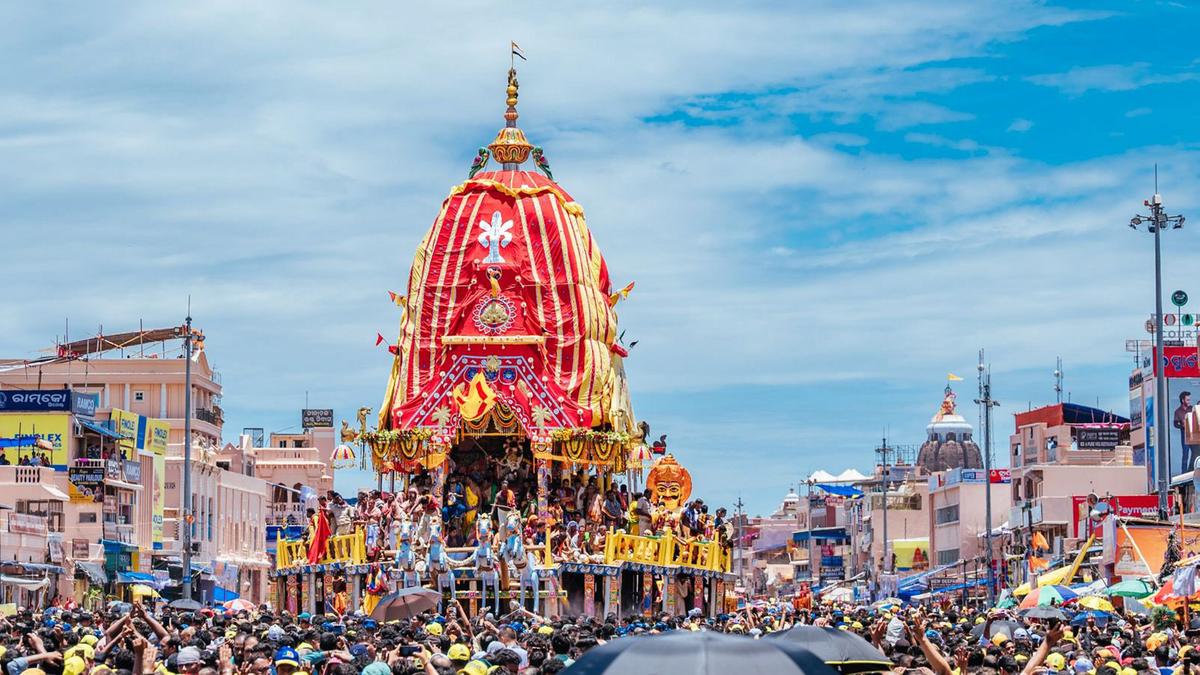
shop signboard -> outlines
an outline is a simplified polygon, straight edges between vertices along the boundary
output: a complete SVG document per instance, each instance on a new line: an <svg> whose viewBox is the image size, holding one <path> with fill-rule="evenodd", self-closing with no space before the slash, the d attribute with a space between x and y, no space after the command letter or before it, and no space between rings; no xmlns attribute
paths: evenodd
<svg viewBox="0 0 1200 675"><path fill-rule="evenodd" d="M1103 522L1106 517L1115 513L1120 519L1137 518L1157 519L1158 510L1158 497L1155 493L1148 495L1129 495L1113 496L1097 500L1095 504L1089 504L1087 496L1072 496L1073 527L1070 536L1080 539L1088 537L1089 531L1099 539L1103 539Z"/></svg>
<svg viewBox="0 0 1200 675"><path fill-rule="evenodd" d="M73 538L71 541L71 557L76 561L89 559L90 554L90 540L82 538Z"/></svg>
<svg viewBox="0 0 1200 675"><path fill-rule="evenodd" d="M1075 436L1075 447L1079 450L1093 450L1112 451L1120 442L1120 428L1113 426L1089 426L1087 427L1078 427L1074 430Z"/></svg>
<svg viewBox="0 0 1200 675"><path fill-rule="evenodd" d="M307 430L313 428L333 428L333 409L302 409L302 428Z"/></svg>
<svg viewBox="0 0 1200 675"><path fill-rule="evenodd" d="M45 536L48 532L47 522L45 518L40 516L16 513L10 513L8 517L9 531L12 534L35 535Z"/></svg>
<svg viewBox="0 0 1200 675"><path fill-rule="evenodd" d="M103 483L105 479L105 472L103 468L96 466L88 466L86 467L69 467L68 472L69 490L71 501L75 503L98 502L103 501Z"/></svg>
<svg viewBox="0 0 1200 675"><path fill-rule="evenodd" d="M0 438L9 439L23 438L29 441L29 445L19 445L2 449L10 463L18 464L21 458L35 455L44 456L49 460L49 464L60 470L67 465L71 424L71 414L66 412L59 413L53 412L41 413L32 412L24 413L0 414ZM18 392L0 392L11 396Z"/></svg>
<svg viewBox="0 0 1200 675"><path fill-rule="evenodd" d="M122 463L122 470L123 480L128 483L137 484L141 484L141 465L139 461L135 460L124 460Z"/></svg>

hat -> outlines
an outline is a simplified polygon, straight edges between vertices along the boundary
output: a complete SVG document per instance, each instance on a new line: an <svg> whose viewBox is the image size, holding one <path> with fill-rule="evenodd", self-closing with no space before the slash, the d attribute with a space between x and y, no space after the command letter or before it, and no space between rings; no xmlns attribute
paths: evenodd
<svg viewBox="0 0 1200 675"><path fill-rule="evenodd" d="M97 643L98 639L94 634L88 634L83 636L80 640L81 643L93 646Z"/></svg>
<svg viewBox="0 0 1200 675"><path fill-rule="evenodd" d="M1094 668L1092 662L1086 658L1078 658L1074 664L1074 669L1076 673L1085 673L1090 671Z"/></svg>
<svg viewBox="0 0 1200 675"><path fill-rule="evenodd" d="M199 649L193 646L188 646L183 648L178 652L176 660L178 665L199 664L202 660Z"/></svg>
<svg viewBox="0 0 1200 675"><path fill-rule="evenodd" d="M1065 666L1065 657L1060 653L1050 653L1045 660L1047 667L1055 671L1063 670Z"/></svg>
<svg viewBox="0 0 1200 675"><path fill-rule="evenodd" d="M352 656L356 657L364 656L368 654L368 646L364 643L356 643L350 647L349 652Z"/></svg>
<svg viewBox="0 0 1200 675"><path fill-rule="evenodd" d="M375 661L368 665L361 671L361 675L391 675L391 670L387 664L379 661Z"/></svg>
<svg viewBox="0 0 1200 675"><path fill-rule="evenodd" d="M301 612L297 617L299 621L307 621L311 619L312 615L308 612Z"/></svg>
<svg viewBox="0 0 1200 675"><path fill-rule="evenodd" d="M425 626L425 631L430 634L436 636L441 636L443 633L443 626L439 623L431 622Z"/></svg>
<svg viewBox="0 0 1200 675"><path fill-rule="evenodd" d="M1030 636L1028 632L1023 628L1018 628L1013 631L1013 639L1018 640L1028 640Z"/></svg>
<svg viewBox="0 0 1200 675"><path fill-rule="evenodd" d="M469 661L463 668L458 671L458 675L487 675L488 668L483 661Z"/></svg>
<svg viewBox="0 0 1200 675"><path fill-rule="evenodd" d="M990 640L994 646L999 646L1008 641L1009 637L1003 633L998 632L992 636Z"/></svg>
<svg viewBox="0 0 1200 675"><path fill-rule="evenodd" d="M86 668L86 665L83 659L77 656L73 656L66 659L63 664L63 675L81 675Z"/></svg>
<svg viewBox="0 0 1200 675"><path fill-rule="evenodd" d="M544 625L537 628L537 633L543 635L552 635L554 632L554 628L548 625Z"/></svg>
<svg viewBox="0 0 1200 675"><path fill-rule="evenodd" d="M296 650L287 646L279 648L276 652L274 659L275 665L290 665L298 668L300 664L299 656Z"/></svg>
<svg viewBox="0 0 1200 675"><path fill-rule="evenodd" d="M94 659L95 650L90 644L80 643L68 649L64 654L68 659L75 656L85 659Z"/></svg>
<svg viewBox="0 0 1200 675"><path fill-rule="evenodd" d="M471 656L470 650L465 644L457 643L452 645L451 645L447 653L448 658L453 661L469 661Z"/></svg>

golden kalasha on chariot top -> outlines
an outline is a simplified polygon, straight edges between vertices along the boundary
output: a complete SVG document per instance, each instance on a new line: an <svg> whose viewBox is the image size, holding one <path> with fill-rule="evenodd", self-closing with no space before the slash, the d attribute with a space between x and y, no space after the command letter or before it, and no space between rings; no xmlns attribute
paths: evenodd
<svg viewBox="0 0 1200 675"><path fill-rule="evenodd" d="M390 588L424 584L478 607L498 610L500 596L531 603L534 612L564 613L563 600L576 612L721 610L729 567L729 547L712 538L687 537L677 519L691 492L691 475L669 454L650 467L649 426L635 421L623 363L628 352L619 339L615 309L634 284L614 290L606 262L577 202L554 181L548 160L517 125L518 84L515 70L509 70L505 126L472 163L467 181L452 188L415 254L405 295L392 294L403 310L388 384L375 429L367 429L367 409L360 410L358 430L343 423L342 439L366 449L382 489L387 475L393 492L431 494L427 517L394 525L399 534L356 531L329 539L329 555L309 556L300 543L280 543L278 576L294 586L329 572L345 574L352 607ZM636 513L568 548L555 544L580 525L562 514L551 491L593 489L602 496L620 480L636 502L637 483L645 468L655 507L653 530L636 533ZM388 543L387 562L360 560L354 553L369 548L352 540L381 537ZM503 504L512 482L527 488L528 503ZM307 589L280 592L287 605ZM448 508L463 516L443 523ZM531 158L536 170L522 168Z"/></svg>

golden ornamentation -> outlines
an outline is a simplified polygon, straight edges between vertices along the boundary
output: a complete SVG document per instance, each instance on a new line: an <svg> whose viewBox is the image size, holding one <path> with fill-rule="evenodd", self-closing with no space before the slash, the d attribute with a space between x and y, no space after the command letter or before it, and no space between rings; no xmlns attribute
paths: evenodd
<svg viewBox="0 0 1200 675"><path fill-rule="evenodd" d="M667 454L648 472L646 480L646 487L651 490L657 503L661 504L670 511L678 510L690 496L692 489L692 481L689 472L675 460L672 454Z"/></svg>
<svg viewBox="0 0 1200 675"><path fill-rule="evenodd" d="M522 130L516 127L505 127L500 130L495 138L488 147L493 157L503 164L520 164L527 160L533 148L532 144L528 141Z"/></svg>
<svg viewBox="0 0 1200 675"><path fill-rule="evenodd" d="M481 321L486 325L493 328L501 326L509 320L509 314L504 304L498 301L492 301L487 303L480 315Z"/></svg>
<svg viewBox="0 0 1200 675"><path fill-rule="evenodd" d="M501 336L483 335L476 336L466 335L444 336L439 339L443 345L468 345L472 344L499 345L539 345L545 342L545 336L525 335L505 335Z"/></svg>

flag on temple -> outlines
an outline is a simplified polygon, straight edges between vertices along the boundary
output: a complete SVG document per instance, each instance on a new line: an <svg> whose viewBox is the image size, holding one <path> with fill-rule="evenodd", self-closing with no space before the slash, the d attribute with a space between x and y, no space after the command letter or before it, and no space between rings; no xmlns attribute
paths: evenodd
<svg viewBox="0 0 1200 675"><path fill-rule="evenodd" d="M964 378L960 377L953 373L948 373L947 377L948 381L963 381Z"/></svg>
<svg viewBox="0 0 1200 675"><path fill-rule="evenodd" d="M627 299L629 295L635 286L635 282L630 282L626 286L609 296L608 303L611 306L615 306L619 300Z"/></svg>
<svg viewBox="0 0 1200 675"><path fill-rule="evenodd" d="M515 41L511 41L511 45L512 55L520 58L523 60L527 60L524 54L522 49Z"/></svg>
<svg viewBox="0 0 1200 675"><path fill-rule="evenodd" d="M325 553L326 545L331 535L331 531L324 510L318 509L315 515L310 519L311 537L308 545L307 558L310 565L318 564Z"/></svg>
<svg viewBox="0 0 1200 675"><path fill-rule="evenodd" d="M378 346L384 342L385 340L384 336L380 333L377 333L377 338L374 346Z"/></svg>
<svg viewBox="0 0 1200 675"><path fill-rule="evenodd" d="M478 372L471 381L462 383L453 389L452 396L458 407L460 414L464 420L472 421L480 418L492 408L497 399L495 391L491 388L482 372Z"/></svg>
<svg viewBox="0 0 1200 675"><path fill-rule="evenodd" d="M1031 572L1036 572L1045 569L1049 566L1049 560L1035 556L1031 556L1029 560L1029 567Z"/></svg>
<svg viewBox="0 0 1200 675"><path fill-rule="evenodd" d="M403 306L407 297L396 293L392 291L388 291L389 297L392 303L398 306Z"/></svg>

